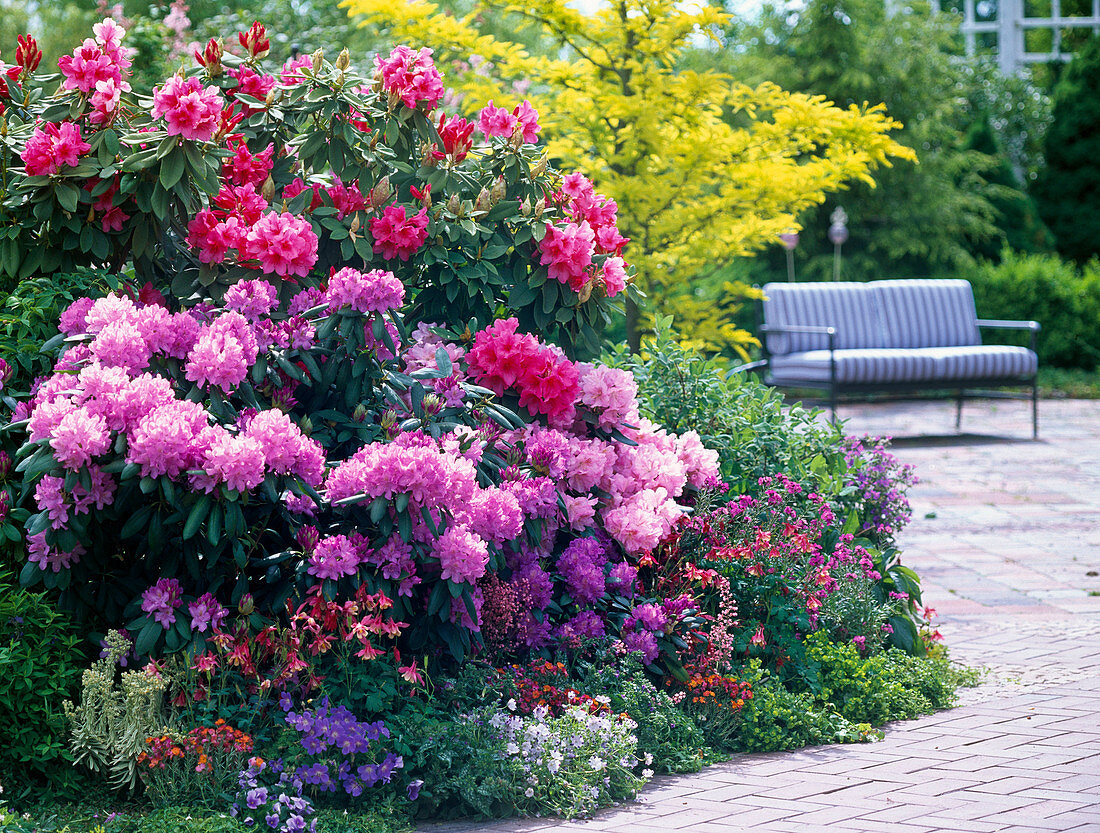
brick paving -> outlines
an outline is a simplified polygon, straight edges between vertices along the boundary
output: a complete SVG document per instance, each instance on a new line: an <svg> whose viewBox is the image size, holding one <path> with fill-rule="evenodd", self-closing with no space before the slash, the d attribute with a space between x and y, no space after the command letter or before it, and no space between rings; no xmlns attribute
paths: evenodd
<svg viewBox="0 0 1100 833"><path fill-rule="evenodd" d="M988 669L981 686L961 691L960 706L921 719L889 725L882 743L817 747L794 752L745 755L693 775L657 777L637 801L584 820L543 819L425 825L423 833L505 833L547 830L596 833L737 833L810 833L817 831L924 833L1100 833L1100 401L1048 401L1040 404L1040 441L1031 442L1028 406L1019 402L967 403L960 435L954 431L954 406L949 401L842 406L849 433L895 435L895 454L915 466L922 481L911 493L914 520L901 536L904 560L922 575L925 602L939 610L941 628L956 660Z"/></svg>

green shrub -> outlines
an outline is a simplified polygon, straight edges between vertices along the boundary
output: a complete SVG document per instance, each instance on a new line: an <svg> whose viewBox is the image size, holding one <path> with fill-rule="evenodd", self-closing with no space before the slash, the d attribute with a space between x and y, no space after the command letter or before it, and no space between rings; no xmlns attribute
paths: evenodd
<svg viewBox="0 0 1100 833"><path fill-rule="evenodd" d="M12 575L0 573L0 770L5 796L15 800L28 788L37 793L48 787L54 793L71 795L81 790L84 785L67 745L67 729L61 702L71 697L80 686L82 657L81 643L67 616L59 612L40 594L27 592L17 587Z"/></svg>
<svg viewBox="0 0 1100 833"><path fill-rule="evenodd" d="M1038 341L1040 366L1093 369L1100 363L1100 263L1094 259L1080 268L1053 255L1022 255L1006 251L1000 264L984 262L967 276L973 286L978 313L981 318L1037 320L1042 326ZM983 340L1027 344L1025 335L984 329Z"/></svg>
<svg viewBox="0 0 1100 833"><path fill-rule="evenodd" d="M776 680L758 675L753 688L753 698L747 701L742 709L740 733L737 739L737 748L743 752L766 752L797 749L809 746L840 742L844 743L865 741L877 736L869 725L855 725L834 710L823 709L811 694L792 692Z"/></svg>
<svg viewBox="0 0 1100 833"><path fill-rule="evenodd" d="M895 648L863 658L854 643L832 643L824 632L819 632L806 637L807 655L820 665L821 689L818 696L851 722L878 725L894 720L908 719L952 706L958 679L951 671L949 663L943 658L917 658Z"/></svg>

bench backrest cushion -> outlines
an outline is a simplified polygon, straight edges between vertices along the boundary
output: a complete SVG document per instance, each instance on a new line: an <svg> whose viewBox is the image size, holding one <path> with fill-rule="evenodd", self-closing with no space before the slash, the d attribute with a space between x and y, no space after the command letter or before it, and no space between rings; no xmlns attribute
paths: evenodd
<svg viewBox="0 0 1100 833"><path fill-rule="evenodd" d="M767 300L764 305L765 324L772 326L831 326L836 329L836 349L880 348L884 346L881 313L878 297L869 291L868 284L853 282L817 282L813 283L768 283L763 288ZM828 348L828 337L823 334L788 333L767 335L767 349L771 354L780 355Z"/></svg>
<svg viewBox="0 0 1100 833"><path fill-rule="evenodd" d="M883 322L885 346L903 348L972 346L981 344L972 290L968 281L951 279L899 279L870 282L867 286L877 299Z"/></svg>

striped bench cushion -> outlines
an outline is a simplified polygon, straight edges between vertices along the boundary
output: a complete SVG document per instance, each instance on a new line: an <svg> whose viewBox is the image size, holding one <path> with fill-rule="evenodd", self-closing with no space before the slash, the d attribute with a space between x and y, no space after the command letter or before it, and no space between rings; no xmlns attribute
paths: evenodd
<svg viewBox="0 0 1100 833"><path fill-rule="evenodd" d="M878 348L884 347L880 308L877 296L868 291L868 284L846 282L822 282L818 283L768 283L763 288L768 300L764 305L765 323L770 326L800 325L805 326L833 326L836 330L836 348L841 349ZM767 336L767 349L773 355L828 349L827 335L793 333L789 334L772 334Z"/></svg>
<svg viewBox="0 0 1100 833"><path fill-rule="evenodd" d="M926 348L917 352L932 356L936 369L935 379L950 380L963 380L1024 378L1034 376L1037 369L1037 356L1031 350L1021 347L991 346L967 346L940 348Z"/></svg>
<svg viewBox="0 0 1100 833"><path fill-rule="evenodd" d="M998 346L965 346L942 348L835 350L837 382L841 384L860 384L928 382L932 389L940 382L1026 378L1035 374L1037 365L1037 355L1026 348ZM799 383L827 383L830 379L830 355L828 350L816 350L773 357L771 361L771 383L795 386Z"/></svg>
<svg viewBox="0 0 1100 833"><path fill-rule="evenodd" d="M973 296L970 284L964 280L902 279L875 281L866 285L877 299L882 315L884 345L891 347L920 348L981 345Z"/></svg>
<svg viewBox="0 0 1100 833"><path fill-rule="evenodd" d="M872 349L836 350L834 354L836 363L836 378L839 383L860 384L916 382L934 379L936 375L935 358L930 355L921 355L922 350ZM771 357L771 382L782 385L796 385L800 382L830 382L830 352L826 349Z"/></svg>

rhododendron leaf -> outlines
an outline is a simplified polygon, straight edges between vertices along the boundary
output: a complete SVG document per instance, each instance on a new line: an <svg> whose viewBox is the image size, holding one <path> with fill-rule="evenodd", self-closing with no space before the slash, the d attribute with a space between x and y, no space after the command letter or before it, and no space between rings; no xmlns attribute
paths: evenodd
<svg viewBox="0 0 1100 833"><path fill-rule="evenodd" d="M164 629L159 624L143 616L145 623L137 635L134 648L135 652L138 656L150 655Z"/></svg>
<svg viewBox="0 0 1100 833"><path fill-rule="evenodd" d="M185 166L185 155L181 149L177 148L163 158L159 173L159 181L162 187L166 190L173 188L183 175Z"/></svg>
<svg viewBox="0 0 1100 833"><path fill-rule="evenodd" d="M210 508L211 500L210 495L204 494L198 500L192 508L183 527L182 536L182 540L187 540L194 536L199 530L202 523L206 518Z"/></svg>
<svg viewBox="0 0 1100 833"><path fill-rule="evenodd" d="M156 150L155 155L157 159L162 159L178 147L179 141L177 136L165 136Z"/></svg>
<svg viewBox="0 0 1100 833"><path fill-rule="evenodd" d="M140 533L144 532L147 523L152 514L154 506L150 505L146 505L131 515L123 525L119 533L120 538L128 538Z"/></svg>
<svg viewBox="0 0 1100 833"><path fill-rule="evenodd" d="M397 521L399 534L405 543L410 543L412 540L412 523L410 515L406 512L398 514Z"/></svg>
<svg viewBox="0 0 1100 833"><path fill-rule="evenodd" d="M421 506L420 509L421 515L429 529L435 537L439 537L441 531L437 526L435 520L427 506Z"/></svg>
<svg viewBox="0 0 1100 833"><path fill-rule="evenodd" d="M389 500L384 497L377 497L370 503L369 514L370 518L373 523L378 524L385 517L389 507ZM337 501L336 504L342 503L344 501Z"/></svg>
<svg viewBox="0 0 1100 833"><path fill-rule="evenodd" d="M43 577L43 572L36 563L28 561L23 567L20 572L19 581L21 586L25 588L33 588Z"/></svg>
<svg viewBox="0 0 1100 833"><path fill-rule="evenodd" d="M61 182L56 185L55 192L59 205L65 210L69 212L76 212L79 196L79 192L76 187L67 183ZM14 268L8 271L14 272Z"/></svg>
<svg viewBox="0 0 1100 833"><path fill-rule="evenodd" d="M218 541L221 535L223 513L220 505L215 504L212 508L209 515L206 533L206 538L209 543L214 544Z"/></svg>
<svg viewBox="0 0 1100 833"><path fill-rule="evenodd" d="M409 504L410 497L409 493L402 492L394 497L394 508L399 513L406 512Z"/></svg>
<svg viewBox="0 0 1100 833"><path fill-rule="evenodd" d="M436 584L430 595L427 608L427 612L429 616L440 613L448 598L444 583L442 582Z"/></svg>
<svg viewBox="0 0 1100 833"><path fill-rule="evenodd" d="M49 518L47 512L40 512L33 516L29 523L26 526L26 532L28 536L38 535L46 530L49 525Z"/></svg>

